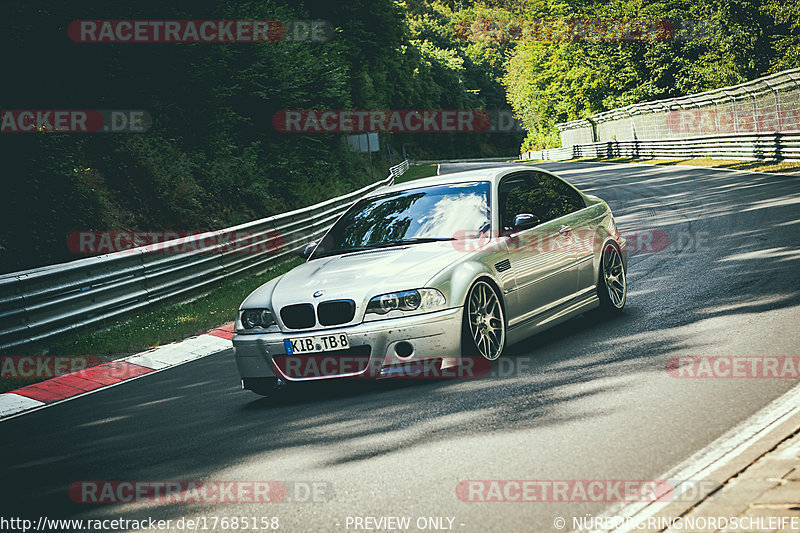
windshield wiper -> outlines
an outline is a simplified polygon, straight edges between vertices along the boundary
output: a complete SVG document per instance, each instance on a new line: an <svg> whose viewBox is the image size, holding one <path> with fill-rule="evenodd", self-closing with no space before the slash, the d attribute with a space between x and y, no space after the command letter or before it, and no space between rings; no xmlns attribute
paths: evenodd
<svg viewBox="0 0 800 533"><path fill-rule="evenodd" d="M453 237L422 237L420 238L413 238L390 240L369 245L364 249L398 246L408 244L415 244L433 242L457 240Z"/></svg>

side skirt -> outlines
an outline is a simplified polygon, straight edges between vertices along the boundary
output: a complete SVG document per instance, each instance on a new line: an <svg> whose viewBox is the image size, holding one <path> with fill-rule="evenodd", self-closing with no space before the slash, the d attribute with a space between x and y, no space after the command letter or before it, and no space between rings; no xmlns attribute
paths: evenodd
<svg viewBox="0 0 800 533"><path fill-rule="evenodd" d="M507 332L507 341L509 345L554 326L599 306L600 303L596 293L596 286L585 290L574 298L560 305L532 317L509 328Z"/></svg>

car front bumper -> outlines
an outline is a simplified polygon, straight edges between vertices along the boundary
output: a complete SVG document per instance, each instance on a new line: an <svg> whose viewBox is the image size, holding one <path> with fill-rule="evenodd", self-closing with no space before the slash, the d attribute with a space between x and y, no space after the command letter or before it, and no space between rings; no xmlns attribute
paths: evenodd
<svg viewBox="0 0 800 533"><path fill-rule="evenodd" d="M442 360L442 367L457 364L460 352L463 308L459 307L418 315L367 322L348 327L301 331L290 333L235 334L233 340L235 358L242 380L276 377L288 381L301 381L373 375L381 378L380 370L389 368L395 365L411 364L421 361L436 359ZM369 363L364 370L335 364L326 367L333 370L323 375L289 376L285 371L287 359L311 357L307 355L287 355L284 339L321 335L334 335L346 332L350 347L349 351L332 351L310 354L318 357L341 358L350 353L368 354ZM402 342L409 343L414 349L408 357L401 357L396 352L396 346ZM276 358L282 361L277 365Z"/></svg>

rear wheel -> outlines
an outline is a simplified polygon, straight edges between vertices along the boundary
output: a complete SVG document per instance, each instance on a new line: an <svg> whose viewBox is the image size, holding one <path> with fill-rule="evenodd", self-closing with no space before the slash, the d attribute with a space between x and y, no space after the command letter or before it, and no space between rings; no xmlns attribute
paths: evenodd
<svg viewBox="0 0 800 533"><path fill-rule="evenodd" d="M620 311L625 305L627 293L627 285L625 271L623 265L622 256L618 245L614 241L609 241L604 247L601 262L598 282L597 287L598 295L603 309L616 312Z"/></svg>
<svg viewBox="0 0 800 533"><path fill-rule="evenodd" d="M490 284L484 281L478 281L471 288L465 303L462 338L462 349L466 355L479 355L490 361L496 360L501 354L505 345L505 323L503 311L498 294Z"/></svg>

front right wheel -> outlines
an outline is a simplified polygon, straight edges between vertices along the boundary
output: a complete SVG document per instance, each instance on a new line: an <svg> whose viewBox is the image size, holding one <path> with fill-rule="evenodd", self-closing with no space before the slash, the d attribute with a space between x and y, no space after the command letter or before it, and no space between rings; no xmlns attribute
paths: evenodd
<svg viewBox="0 0 800 533"><path fill-rule="evenodd" d="M610 241L605 244L602 255L597 287L598 295L602 308L609 311L618 312L624 307L626 301L627 291L626 275L623 265L622 256L618 245L614 241Z"/></svg>
<svg viewBox="0 0 800 533"><path fill-rule="evenodd" d="M462 348L466 355L478 354L489 361L495 361L501 354L505 345L505 321L502 306L498 295L493 287L485 281L480 280L471 287L465 303L462 338Z"/></svg>

